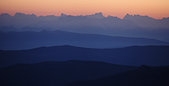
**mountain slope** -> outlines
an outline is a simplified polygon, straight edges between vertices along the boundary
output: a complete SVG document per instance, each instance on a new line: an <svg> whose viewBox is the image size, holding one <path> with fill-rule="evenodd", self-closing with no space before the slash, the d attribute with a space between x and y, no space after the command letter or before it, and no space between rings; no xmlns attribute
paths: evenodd
<svg viewBox="0 0 169 86"><path fill-rule="evenodd" d="M91 48L117 48L130 46L134 46L151 45L169 45L169 43L157 40L152 39L140 38L125 37L109 36L93 34L71 33L73 32L58 31L45 31L35 32L31 31L19 32L0 32L0 49L9 50L28 49L45 46L50 46L65 45L69 45L82 47ZM35 29L37 28L33 28L31 29Z"/></svg>
<svg viewBox="0 0 169 86"><path fill-rule="evenodd" d="M102 61L111 63L115 64L132 65L144 65L142 64L149 65L169 65L169 55L168 50L169 52L169 46L140 46L121 48L103 49L95 49L78 47L68 46L54 46L52 47L44 47L27 50L22 50L4 51L0 51L0 65L1 67L21 63L34 63L46 61L56 61L75 60L83 60L98 61Z"/></svg>
<svg viewBox="0 0 169 86"><path fill-rule="evenodd" d="M1 82L0 85L3 86L62 86L66 84L74 82L80 80L93 80L99 78L117 74L123 72L136 69L133 67L128 66L116 65L102 62L86 61L66 61L64 62L46 62L35 64L20 64L5 68L1 68L0 71L0 78Z"/></svg>

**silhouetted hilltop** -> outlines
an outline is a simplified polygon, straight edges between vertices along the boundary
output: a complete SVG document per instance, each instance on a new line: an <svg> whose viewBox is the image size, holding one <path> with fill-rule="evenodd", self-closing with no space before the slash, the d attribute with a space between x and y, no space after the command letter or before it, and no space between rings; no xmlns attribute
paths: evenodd
<svg viewBox="0 0 169 86"><path fill-rule="evenodd" d="M148 67L150 68L140 69L134 70L123 73L118 74L110 77L107 77L99 79L93 80L83 81L75 82L71 84L65 86L168 86L169 84L168 82L169 78L168 79L169 75L169 67Z"/></svg>
<svg viewBox="0 0 169 86"><path fill-rule="evenodd" d="M51 47L44 47L26 50L22 50L0 51L0 66L2 67L17 64L23 63L25 64L30 63L34 63L48 61L56 61L75 60L79 60L98 61L102 61L112 63L114 64L131 65L169 65L169 55L168 50L169 52L169 46L137 46L122 48L102 49L98 49L86 48L70 46L55 46Z"/></svg>
<svg viewBox="0 0 169 86"><path fill-rule="evenodd" d="M94 80L98 78L104 77L112 75L116 75L116 74L136 69L136 67L125 66L121 65L116 65L102 62L88 61L81 61L75 60L77 61L71 60L73 61L55 62L46 62L34 64L19 64L12 66L0 69L0 79L1 81L0 85L3 86L61 86L80 80Z"/></svg>

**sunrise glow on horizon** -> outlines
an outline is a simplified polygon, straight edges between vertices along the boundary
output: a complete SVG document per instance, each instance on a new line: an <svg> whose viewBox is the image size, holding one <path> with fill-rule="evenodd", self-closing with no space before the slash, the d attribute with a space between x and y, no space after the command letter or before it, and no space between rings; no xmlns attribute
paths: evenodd
<svg viewBox="0 0 169 86"><path fill-rule="evenodd" d="M88 15L93 14L98 12L102 12L104 15L105 16L111 15L112 16L116 16L122 18L126 13L133 14L146 15L154 18L158 18L169 17L169 0L1 0L0 3L0 13L8 13L12 15L13 15L17 12L19 12L29 14L35 14L39 16L42 15L57 15L57 16L63 13L70 15Z"/></svg>

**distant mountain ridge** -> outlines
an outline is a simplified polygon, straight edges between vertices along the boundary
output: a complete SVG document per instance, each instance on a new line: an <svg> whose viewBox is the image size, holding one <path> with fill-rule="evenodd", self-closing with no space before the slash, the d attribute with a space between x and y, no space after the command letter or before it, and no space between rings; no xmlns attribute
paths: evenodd
<svg viewBox="0 0 169 86"><path fill-rule="evenodd" d="M169 55L168 50L169 52L169 46L137 46L122 48L102 49L87 48L68 46L56 46L52 47L44 47L26 50L14 50L6 51L8 50L2 51L0 51L0 67L4 67L16 64L29 64L47 61L58 61L77 60L96 61L101 61L115 64L128 65L134 65L138 66L143 65L158 66L165 65L169 65Z"/></svg>
<svg viewBox="0 0 169 86"><path fill-rule="evenodd" d="M155 45L169 45L169 42L165 42L153 39L141 38L126 37L114 36L110 36L94 34L88 34L76 33L64 31L56 30L58 31L43 31L37 32L31 31L15 32L17 31L5 32L0 32L0 49L7 50L17 50L28 49L45 46L52 46L69 45L82 47L91 48L118 48L132 46L136 46Z"/></svg>
<svg viewBox="0 0 169 86"><path fill-rule="evenodd" d="M46 30L50 31L57 30L61 30L75 32L82 33L101 34L115 36L134 37L157 39L167 41L169 42L169 34L168 36L169 30L169 18L157 19L152 18L147 16L135 15L126 14L123 19L121 19L117 17L112 16L104 17L102 13L96 13L91 15L81 16L75 16L63 14L60 15L62 16L47 15L49 16L37 16L33 14L30 15L22 13L17 13L13 16L8 15L10 14L1 14L0 17L0 31L39 31Z"/></svg>

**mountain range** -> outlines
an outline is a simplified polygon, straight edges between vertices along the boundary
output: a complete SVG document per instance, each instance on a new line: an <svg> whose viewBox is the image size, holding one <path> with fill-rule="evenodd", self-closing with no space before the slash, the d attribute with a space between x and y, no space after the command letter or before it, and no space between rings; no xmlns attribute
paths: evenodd
<svg viewBox="0 0 169 86"><path fill-rule="evenodd" d="M115 36L134 37L156 39L160 40L167 41L169 42L169 18L157 19L152 18L148 16L134 15L126 14L123 19L117 18L119 17L110 16L106 17L101 13L97 13L92 15L80 16L74 16L63 14L60 15L62 16L47 15L49 16L37 16L33 14L31 15L21 13L17 13L13 16L4 13L0 15L0 31L40 31L45 30L50 31L61 30L73 32L84 33L97 34L101 34Z"/></svg>
<svg viewBox="0 0 169 86"><path fill-rule="evenodd" d="M120 18L112 16L105 17L102 13L96 13L91 15L79 16L75 16L63 14L63 13L59 16L50 15L46 16L37 16L33 14L16 13L16 14L12 16L6 13L0 14L0 86L169 86L168 82L169 78L169 18L155 19L148 16L134 15L126 14L124 18Z"/></svg>
<svg viewBox="0 0 169 86"><path fill-rule="evenodd" d="M17 50L30 49L45 46L52 46L69 45L82 47L89 48L119 48L131 46L135 46L156 45L169 45L169 42L166 42L153 39L144 38L126 37L114 36L110 36L94 34L90 34L76 33L64 31L57 30L55 31L42 31L38 32L32 31L26 31L18 32L14 31L6 32L0 32L0 49L3 50Z"/></svg>

